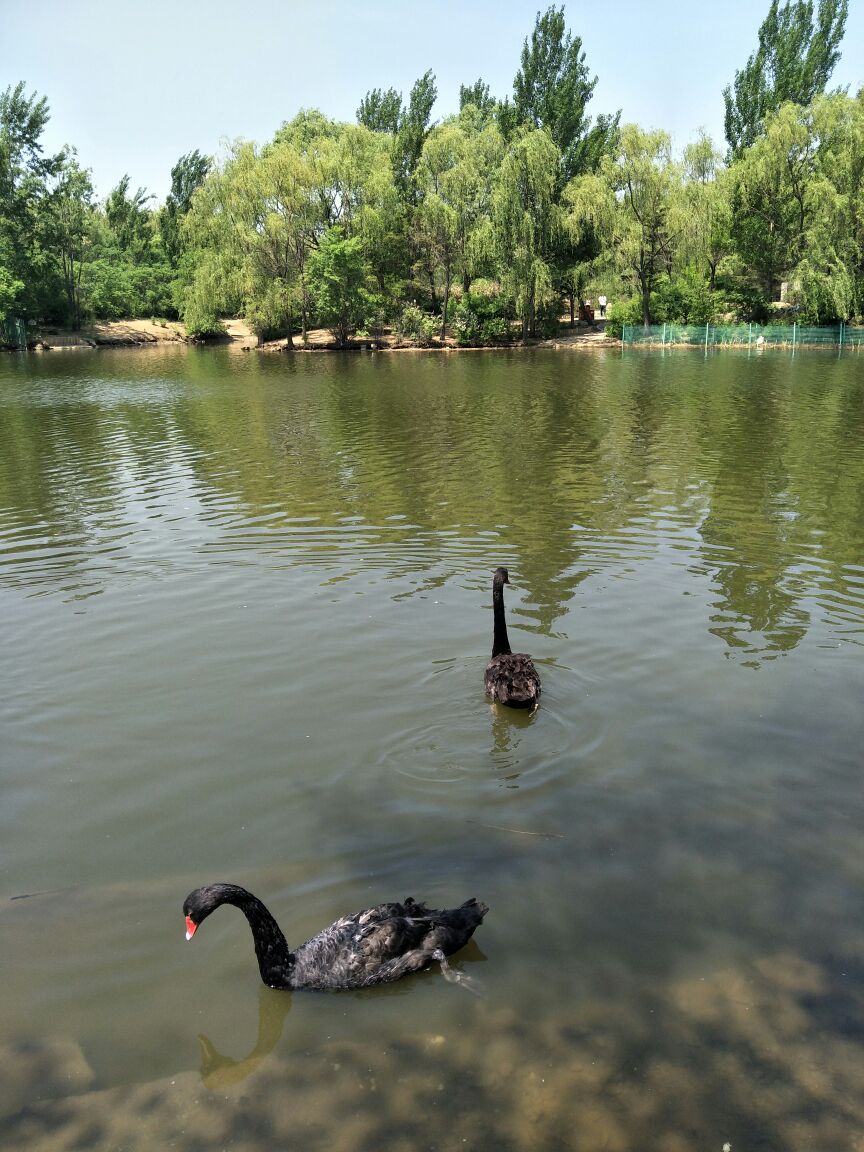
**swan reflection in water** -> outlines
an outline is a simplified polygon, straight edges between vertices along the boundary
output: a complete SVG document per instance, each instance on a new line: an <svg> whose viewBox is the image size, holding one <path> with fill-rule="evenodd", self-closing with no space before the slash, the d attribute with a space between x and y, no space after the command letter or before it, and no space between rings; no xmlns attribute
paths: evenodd
<svg viewBox="0 0 864 1152"><path fill-rule="evenodd" d="M522 731L534 723L536 712L527 710L516 710L493 702L490 706L492 744L490 754L496 770L503 773L502 779L508 788L516 788L521 772L521 759L519 753Z"/></svg>
<svg viewBox="0 0 864 1152"><path fill-rule="evenodd" d="M240 1083L252 1074L274 1049L280 1040L285 1019L292 1005L293 993L277 992L262 987L259 992L258 1027L256 1043L248 1055L238 1060L222 1055L205 1035L199 1033L200 1069L202 1083L209 1091L218 1091Z"/></svg>
<svg viewBox="0 0 864 1152"><path fill-rule="evenodd" d="M280 1041L285 1020L292 1007L294 993L263 988L259 988L257 1040L254 1046L246 1056L238 1059L223 1055L206 1035L199 1034L200 1074L203 1085L210 1091L220 1091L236 1085L250 1077L274 1050ZM435 972L427 970L400 984L378 986L374 990L342 994L343 999L357 997L401 995L409 994L412 980L435 978ZM467 963L485 962L487 958L475 941L471 940L459 953L458 968ZM481 986L477 978L460 971L459 986L482 996Z"/></svg>

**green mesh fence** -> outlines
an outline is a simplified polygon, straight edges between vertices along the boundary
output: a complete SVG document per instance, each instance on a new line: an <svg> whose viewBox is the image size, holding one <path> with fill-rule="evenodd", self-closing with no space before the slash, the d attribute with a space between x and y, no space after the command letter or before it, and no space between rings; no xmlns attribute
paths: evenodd
<svg viewBox="0 0 864 1152"><path fill-rule="evenodd" d="M830 348L837 350L847 348L857 350L864 346L864 327L850 326L844 324L828 327L807 327L796 325L697 325L665 324L646 328L640 325L623 325L622 343L627 346L679 346L713 348L719 347Z"/></svg>

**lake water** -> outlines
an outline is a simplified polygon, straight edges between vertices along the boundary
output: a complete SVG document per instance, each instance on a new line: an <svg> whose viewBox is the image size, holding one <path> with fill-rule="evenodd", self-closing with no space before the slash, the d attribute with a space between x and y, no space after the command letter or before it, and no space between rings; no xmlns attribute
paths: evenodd
<svg viewBox="0 0 864 1152"><path fill-rule="evenodd" d="M4 982L0 1023L0 1141L6 1149L152 1148L388 1152L429 1150L675 1152L864 1149L864 369L855 355L537 352L259 356L226 350L169 348L0 359L0 784L0 904ZM261 987L247 925L235 909L221 909L187 945L180 905L190 888L214 880L241 883L266 901L294 944L348 911L410 895L444 906L477 895L492 911L457 963L479 996L430 970L390 987L349 994L277 993ZM536 715L492 712L481 687L492 640L491 572L500 563L511 569L506 599L512 646L533 653L544 683Z"/></svg>

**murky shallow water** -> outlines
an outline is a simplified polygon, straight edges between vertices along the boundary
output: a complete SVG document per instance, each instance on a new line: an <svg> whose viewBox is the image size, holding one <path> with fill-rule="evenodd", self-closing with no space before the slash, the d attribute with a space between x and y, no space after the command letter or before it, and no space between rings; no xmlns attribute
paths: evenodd
<svg viewBox="0 0 864 1152"><path fill-rule="evenodd" d="M3 992L0 1014L0 1136L7 1148L478 1149L820 1149L864 1149L864 791L861 778L864 621L864 373L855 357L512 354L262 358L209 350L170 349L0 360L0 676ZM248 928L236 912L221 910L187 946L179 904L190 888L213 879L240 882L266 901L295 943L346 911L409 894L441 904L479 895L492 911L459 962L483 992L477 997L429 972L392 987L345 995L279 994L260 988ZM537 716L492 714L481 693L491 641L490 574L497 563L510 566L510 637L536 656L544 683Z"/></svg>

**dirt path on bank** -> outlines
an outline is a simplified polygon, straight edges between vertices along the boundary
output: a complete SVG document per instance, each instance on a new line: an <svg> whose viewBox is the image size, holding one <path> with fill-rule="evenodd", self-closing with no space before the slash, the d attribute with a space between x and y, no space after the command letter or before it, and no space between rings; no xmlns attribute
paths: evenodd
<svg viewBox="0 0 864 1152"><path fill-rule="evenodd" d="M137 319L131 320L96 322L76 333L58 329L43 328L38 347L46 350L104 347L131 347L185 342L187 338L184 326L178 321ZM533 346L558 348L577 347L602 347L608 343L604 332L605 322L599 320L596 328L562 328L558 335L547 340L535 342ZM226 336L219 343L243 350L259 348L257 337L243 319L224 320ZM442 343L436 339L431 346L425 349L400 340L391 333L378 342L379 350L460 350L451 336ZM327 329L314 329L307 333L306 350L334 349L336 345L332 335ZM262 351L284 351L287 345L285 338L259 346ZM294 348L299 351L305 349L301 339L294 337ZM512 348L521 345L506 345Z"/></svg>

